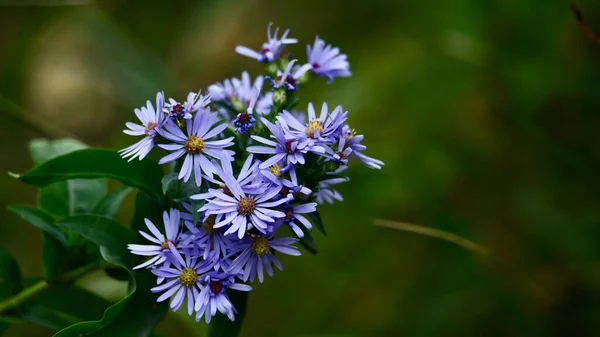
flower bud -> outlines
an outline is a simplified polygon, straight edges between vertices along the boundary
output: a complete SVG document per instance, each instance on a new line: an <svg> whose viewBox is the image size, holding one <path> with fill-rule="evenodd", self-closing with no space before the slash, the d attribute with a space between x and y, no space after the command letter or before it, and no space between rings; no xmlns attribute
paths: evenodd
<svg viewBox="0 0 600 337"><path fill-rule="evenodd" d="M233 97L230 99L231 103L231 104L234 109L235 110L241 113L246 112L246 107L244 103L238 98L237 97Z"/></svg>
<svg viewBox="0 0 600 337"><path fill-rule="evenodd" d="M326 170L329 172L335 172L338 168L339 170L340 164L334 161L328 161L326 165Z"/></svg>
<svg viewBox="0 0 600 337"><path fill-rule="evenodd" d="M286 101L286 90L284 89L278 89L273 92L272 99L274 104L278 106L282 106Z"/></svg>
<svg viewBox="0 0 600 337"><path fill-rule="evenodd" d="M278 63L272 62L266 65L266 72L268 76L275 77L277 76L277 72L279 68L277 64Z"/></svg>

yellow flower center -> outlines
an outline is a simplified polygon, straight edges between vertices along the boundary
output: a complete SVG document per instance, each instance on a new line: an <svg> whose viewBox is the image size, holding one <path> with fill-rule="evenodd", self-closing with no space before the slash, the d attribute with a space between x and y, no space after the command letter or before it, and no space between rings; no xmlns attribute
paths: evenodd
<svg viewBox="0 0 600 337"><path fill-rule="evenodd" d="M271 172L274 176L278 177L280 173L281 169L280 165L276 164L277 165L270 166L269 168L270 174Z"/></svg>
<svg viewBox="0 0 600 337"><path fill-rule="evenodd" d="M237 207L238 213L245 216L249 216L254 211L255 207L255 200L249 197L244 197L239 200Z"/></svg>
<svg viewBox="0 0 600 337"><path fill-rule="evenodd" d="M311 120L307 125L305 132L308 137L314 138L315 136L315 132L318 131L320 135L321 134L323 130L323 126L320 120Z"/></svg>
<svg viewBox="0 0 600 337"><path fill-rule="evenodd" d="M252 252L258 256L261 256L270 252L270 247L269 247L267 239L263 237L258 237L253 240L253 242L250 247L252 251Z"/></svg>
<svg viewBox="0 0 600 337"><path fill-rule="evenodd" d="M216 215L212 214L214 215L211 215L203 222L202 227L205 232L209 234L213 234L218 232L221 230L218 228L214 228L215 221L216 217Z"/></svg>
<svg viewBox="0 0 600 337"><path fill-rule="evenodd" d="M174 243L172 244L176 244L171 241L172 240L167 240L161 243L161 250L168 250L169 248L169 242Z"/></svg>
<svg viewBox="0 0 600 337"><path fill-rule="evenodd" d="M203 139L197 136L190 136L187 141L186 140L185 147L187 152L193 154L197 154L203 151L204 147L205 147Z"/></svg>
<svg viewBox="0 0 600 337"><path fill-rule="evenodd" d="M190 286L195 285L198 279L197 274L192 268L187 267L182 270L181 270L179 278L182 284L189 287Z"/></svg>

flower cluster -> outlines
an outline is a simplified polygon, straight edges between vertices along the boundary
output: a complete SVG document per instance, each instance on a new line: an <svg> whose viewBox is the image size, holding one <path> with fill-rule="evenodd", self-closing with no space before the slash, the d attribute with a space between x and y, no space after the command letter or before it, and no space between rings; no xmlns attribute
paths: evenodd
<svg viewBox="0 0 600 337"><path fill-rule="evenodd" d="M363 136L357 134L347 123L348 112L340 106L331 109L326 102L318 106L308 103L305 113L295 110L298 90L309 82L311 75L326 77L330 82L337 77L351 76L346 56L317 37L313 46L307 46L307 64L299 65L284 48L298 41L288 37L288 29L278 38L278 28L273 34L269 25L268 40L259 51L237 46L236 52L266 64L266 74L255 78L254 83L247 72L242 73L241 79L234 78L208 87L208 94L190 93L183 103L173 99L166 100L162 92L157 93L155 106L150 102L134 112L142 124L126 123L126 134L143 137L138 143L119 151L124 158L141 160L156 146L168 152L160 159L159 164L172 163L171 168L177 177L178 190L194 191L181 200L168 200L161 225L145 219L148 232L139 231L148 244L132 244L128 247L131 252L147 259L135 269L148 268L157 278L157 286L151 290L160 294L158 302L171 299L170 306L175 311L184 303L189 314L209 322L218 311L234 321L236 310L228 295L232 291L248 291L252 288L246 283L274 275L274 269L283 270L277 253L294 256L301 255L295 243L305 244L314 225L322 226L316 215L317 205L343 199L333 186L349 179L340 175L354 158L372 168L380 169L383 163L364 154Z"/></svg>

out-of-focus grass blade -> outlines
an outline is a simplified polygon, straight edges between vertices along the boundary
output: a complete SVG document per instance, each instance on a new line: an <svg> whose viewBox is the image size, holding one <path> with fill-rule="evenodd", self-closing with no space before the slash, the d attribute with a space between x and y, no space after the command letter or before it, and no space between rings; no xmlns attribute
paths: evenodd
<svg viewBox="0 0 600 337"><path fill-rule="evenodd" d="M404 231L437 238L453 243L483 256L489 256L490 252L488 249L480 245L458 235L433 228L419 225L380 219L374 219L374 225Z"/></svg>

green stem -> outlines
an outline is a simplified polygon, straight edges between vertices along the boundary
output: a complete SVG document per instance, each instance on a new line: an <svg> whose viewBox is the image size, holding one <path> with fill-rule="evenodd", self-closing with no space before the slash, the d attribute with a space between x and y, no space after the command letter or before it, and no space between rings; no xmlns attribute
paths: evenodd
<svg viewBox="0 0 600 337"><path fill-rule="evenodd" d="M2 314L21 305L53 285L72 281L100 267L100 261L96 261L94 262L80 267L66 273L55 282L50 282L46 280L42 280L26 288L17 294L0 302L0 314Z"/></svg>

